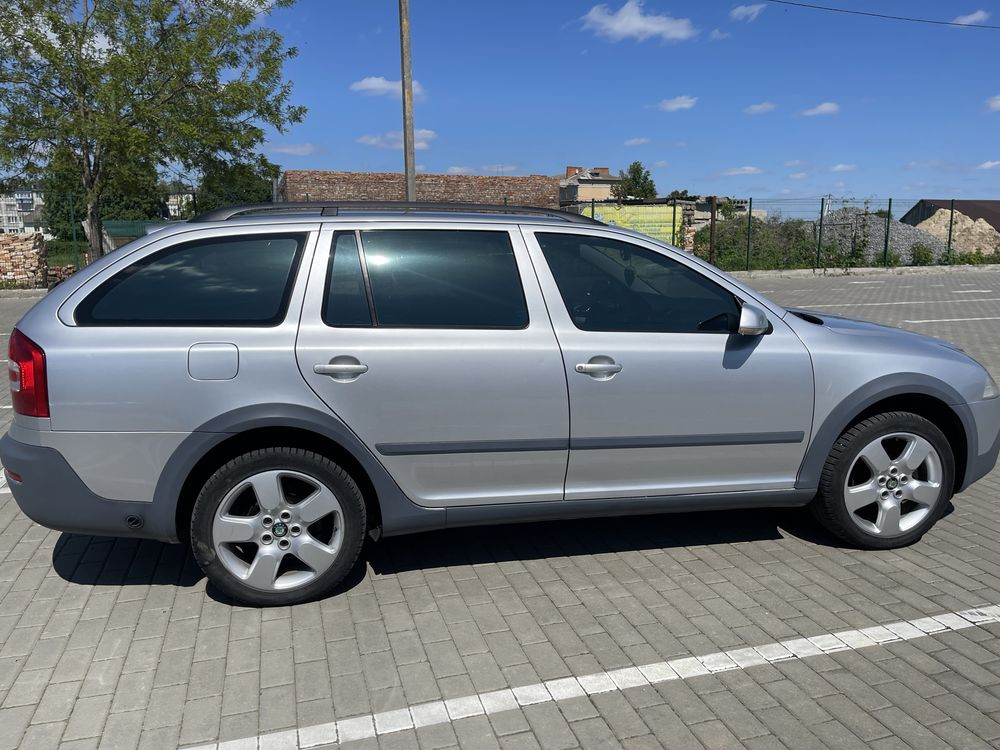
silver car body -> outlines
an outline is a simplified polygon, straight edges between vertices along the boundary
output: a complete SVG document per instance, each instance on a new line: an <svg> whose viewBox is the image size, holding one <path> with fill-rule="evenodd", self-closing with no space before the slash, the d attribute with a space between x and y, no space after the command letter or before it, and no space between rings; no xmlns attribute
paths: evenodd
<svg viewBox="0 0 1000 750"><path fill-rule="evenodd" d="M983 399L989 376L975 360L941 342L906 331L825 315L816 320L784 309L738 281L688 254L628 230L527 216L373 214L261 216L170 226L114 252L61 283L27 313L16 327L46 351L50 418L16 416L0 447L3 464L24 478L11 487L24 512L44 525L71 531L176 540L182 535L193 481L221 445L267 431L290 431L317 439L364 476L382 533L389 535L454 525L669 510L802 505L815 495L824 461L838 435L860 415L880 405L906 406L936 420L952 442L958 464L957 491L991 470L1000 450L1000 398ZM336 231L373 229L489 229L509 234L522 284L530 322L521 330L330 328L320 318L331 239ZM309 233L283 322L271 327L79 326L73 311L98 285L137 260L193 238L286 232L291 228ZM761 336L678 333L592 332L575 327L536 238L538 231L600 235L647 248L691 267L765 313L772 331ZM368 366L361 375L334 378L315 369L331 362ZM579 371L595 361L622 365L612 378Z"/></svg>

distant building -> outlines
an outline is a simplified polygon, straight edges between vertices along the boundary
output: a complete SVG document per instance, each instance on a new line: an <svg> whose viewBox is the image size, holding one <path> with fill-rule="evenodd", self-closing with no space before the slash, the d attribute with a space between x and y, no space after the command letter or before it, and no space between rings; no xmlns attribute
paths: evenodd
<svg viewBox="0 0 1000 750"><path fill-rule="evenodd" d="M170 219L178 218L185 215L187 208L193 203L193 193L174 193L167 196L167 206Z"/></svg>
<svg viewBox="0 0 1000 750"><path fill-rule="evenodd" d="M611 174L608 167L595 167L587 169L575 166L567 166L565 170L565 177L559 182L560 194L560 203L564 205L568 204L595 201L606 201L612 199L612 187L622 180L619 176Z"/></svg>
<svg viewBox="0 0 1000 750"><path fill-rule="evenodd" d="M540 175L514 176L437 174L418 173L416 177L416 198L421 201L454 202L541 207L557 207L559 203L559 178ZM282 202L298 201L405 200L405 179L402 173L380 173L313 170L288 170L281 175L278 185L278 200Z"/></svg>
<svg viewBox="0 0 1000 750"><path fill-rule="evenodd" d="M954 210L974 220L983 219L995 229L1000 232L1000 200L954 200ZM903 215L900 221L915 226L934 215L940 209L950 210L953 202L949 199L922 199Z"/></svg>
<svg viewBox="0 0 1000 750"><path fill-rule="evenodd" d="M10 193L0 194L0 233L4 234L47 233L42 224L42 210L44 206L44 200L42 192L34 188L17 189Z"/></svg>

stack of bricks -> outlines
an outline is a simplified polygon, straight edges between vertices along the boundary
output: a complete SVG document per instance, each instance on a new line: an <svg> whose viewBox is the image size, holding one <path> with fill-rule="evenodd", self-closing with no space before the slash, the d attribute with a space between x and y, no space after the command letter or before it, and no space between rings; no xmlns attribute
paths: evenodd
<svg viewBox="0 0 1000 750"><path fill-rule="evenodd" d="M416 174L416 199L422 201L449 202L463 202L500 205L504 204L551 208L559 206L559 178L540 175L520 176L504 176L425 174ZM279 185L279 198L283 201L405 200L405 181L403 173L371 173L313 170L288 170L282 176Z"/></svg>
<svg viewBox="0 0 1000 750"><path fill-rule="evenodd" d="M26 235L0 234L0 285L9 288L45 288L47 283L47 267L45 243L42 233Z"/></svg>

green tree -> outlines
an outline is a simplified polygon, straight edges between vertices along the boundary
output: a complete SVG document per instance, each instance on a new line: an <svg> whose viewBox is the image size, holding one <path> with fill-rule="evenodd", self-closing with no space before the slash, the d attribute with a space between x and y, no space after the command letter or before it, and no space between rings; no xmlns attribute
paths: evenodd
<svg viewBox="0 0 1000 750"><path fill-rule="evenodd" d="M626 171L619 171L620 181L613 185L611 191L613 197L620 200L632 198L641 199L650 199L656 197L656 189L649 170L644 167L640 161L633 161Z"/></svg>
<svg viewBox="0 0 1000 750"><path fill-rule="evenodd" d="M69 149L78 165L84 217L89 229L91 260L100 252L101 200L122 165L177 165L189 172L221 160L248 160L264 138L264 126L280 131L303 118L304 108L290 104L291 84L282 77L282 64L297 51L285 48L280 33L255 22L275 8L292 5L292 0L130 0L11 0L0 17L0 170L25 176L37 175L59 149Z"/></svg>
<svg viewBox="0 0 1000 750"><path fill-rule="evenodd" d="M686 189L682 190L674 190L670 192L667 196L668 199L686 200L693 200L696 196L691 196Z"/></svg>
<svg viewBox="0 0 1000 750"><path fill-rule="evenodd" d="M206 211L227 205L270 202L272 197L272 179L276 178L280 171L278 166L261 157L255 162L241 162L235 163L215 162L204 168L200 181L195 191L195 205L197 212Z"/></svg>

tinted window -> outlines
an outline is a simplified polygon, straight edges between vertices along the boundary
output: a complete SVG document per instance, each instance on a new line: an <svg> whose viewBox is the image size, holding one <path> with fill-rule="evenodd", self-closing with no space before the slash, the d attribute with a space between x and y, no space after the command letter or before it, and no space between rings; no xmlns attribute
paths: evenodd
<svg viewBox="0 0 1000 750"><path fill-rule="evenodd" d="M372 321L356 237L354 232L337 234L333 240L327 274L325 302L323 312L323 319L326 324L332 326L371 326Z"/></svg>
<svg viewBox="0 0 1000 750"><path fill-rule="evenodd" d="M656 252L628 243L597 237L570 234L538 233L537 238L568 310L578 328L591 331L722 332L734 331L739 315L739 304L732 294L695 270Z"/></svg>
<svg viewBox="0 0 1000 750"><path fill-rule="evenodd" d="M362 232L362 240L377 322L381 326L470 328L524 328L528 322L527 309L510 239L507 232L447 230L381 230Z"/></svg>
<svg viewBox="0 0 1000 750"><path fill-rule="evenodd" d="M215 238L185 243L146 257L118 273L87 297L76 311L76 322L86 325L274 325L283 320L305 236L258 235L229 238Z"/></svg>

